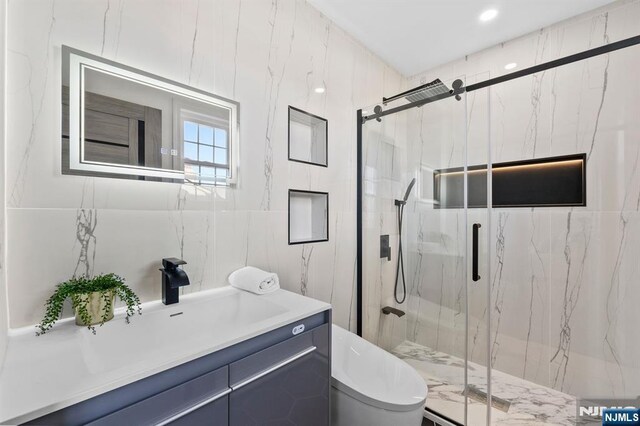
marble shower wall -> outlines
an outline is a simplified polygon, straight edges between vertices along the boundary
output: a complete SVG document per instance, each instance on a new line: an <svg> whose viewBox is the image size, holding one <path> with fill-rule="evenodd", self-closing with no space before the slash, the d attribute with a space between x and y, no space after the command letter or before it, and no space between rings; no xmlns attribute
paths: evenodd
<svg viewBox="0 0 640 426"><path fill-rule="evenodd" d="M498 162L579 153L587 153L587 207L492 209L489 220L486 210L470 209L465 224L463 210L441 212L414 201L407 230L409 275L420 277L411 288L407 329L407 339L459 357L464 349L464 327L457 324L463 300L456 296L456 288L464 279L464 265L459 263L471 223L482 222L481 239L484 259L490 258L490 264L481 264L481 282L468 284L470 361L485 365L489 362L494 369L577 396L636 396L640 391L640 344L635 337L640 320L638 275L640 271L640 144L640 81L634 71L640 67L640 47L634 47L526 77L469 94L466 99L469 164L486 164L489 140L492 162ZM639 34L640 0L622 1L410 78L409 88L435 78L450 79L466 76L467 83L504 74L504 65L515 61L520 69ZM424 120L409 121L409 158L422 158L420 165L443 161L439 152L432 152L427 160L417 155L425 143L415 135L435 133ZM427 105L421 115L441 117L442 113ZM433 150L443 145L442 138L427 140ZM409 163L407 173L416 173L420 166ZM446 141L455 139L451 133L441 132ZM465 163L455 161L448 166L461 166ZM486 329L488 315L491 319L491 329Z"/></svg>
<svg viewBox="0 0 640 426"><path fill-rule="evenodd" d="M396 209L394 205L394 199L401 198L410 179L407 173L407 117L401 113L386 118L380 122L370 120L363 128L363 161L365 169L363 183L363 259L363 336L382 347L388 349L402 342L406 333L406 317L399 319L392 315L383 315L380 310L386 306L395 306L394 297L394 286L397 260L398 230ZM380 257L380 235L389 235L389 243L392 248L391 261ZM369 107L362 110L372 112L373 108Z"/></svg>
<svg viewBox="0 0 640 426"><path fill-rule="evenodd" d="M5 144L4 137L0 137L0 202L2 206L0 209L0 366L3 365L3 361L7 343L7 334L8 312L6 285L6 269L5 256L6 252L5 241L5 197L4 150ZM5 46L6 36L6 12L7 4L6 0L0 0L0 46ZM4 135L5 129L5 89L4 85L0 85L0 135ZM0 50L0 81L4 81L5 73L5 64L6 52L3 47Z"/></svg>
<svg viewBox="0 0 640 426"><path fill-rule="evenodd" d="M191 292L223 286L230 271L248 264L278 272L284 288L333 303L335 322L346 327L355 326L355 196L356 180L355 109L403 89L403 78L303 0L185 0L99 0L8 0L7 79L7 266L10 328L36 324L43 314L43 302L57 283L79 273L115 272L125 277L143 301L160 299L158 263L163 256L184 257L192 284L183 291ZM241 138L239 184L233 189L60 175L60 46L64 44L240 101ZM330 192L330 242L289 247L287 243L287 190L291 188ZM324 117L329 121L329 168L315 167L287 161L287 110L288 104ZM318 85L327 87L323 95L313 92Z"/></svg>

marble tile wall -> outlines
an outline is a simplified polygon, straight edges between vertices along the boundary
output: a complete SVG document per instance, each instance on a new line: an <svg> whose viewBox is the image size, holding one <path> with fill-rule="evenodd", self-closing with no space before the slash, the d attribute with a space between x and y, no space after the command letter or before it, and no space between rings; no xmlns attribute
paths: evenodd
<svg viewBox="0 0 640 426"><path fill-rule="evenodd" d="M302 0L188 0L107 0L88 2L81 0L8 0L6 194L8 242L7 263L10 328L32 325L41 319L43 302L57 283L77 273L115 272L123 276L143 300L160 299L158 263L163 256L184 257L192 284L183 291L191 292L225 285L229 272L248 264L278 272L284 288L333 303L334 321L345 327L355 327L355 197L356 179L355 110L403 88L403 77ZM240 101L241 130L239 185L233 189L60 175L60 46L64 44ZM330 242L289 247L287 243L287 191L289 187L330 192ZM329 119L329 168L315 167L287 161L287 109L289 104ZM314 87L326 86L325 94L315 94Z"/></svg>
<svg viewBox="0 0 640 426"><path fill-rule="evenodd" d="M380 122L370 121L363 128L364 195L363 201L363 281L363 334L365 338L385 348L392 347L401 342L406 332L406 317L399 319L394 316L383 315L380 310L385 306L394 306L394 286L397 258L398 234L396 210L394 206L394 199L401 198L408 183L406 171L407 170L406 137L407 124L405 115L394 115ZM392 248L391 261L380 257L380 235L389 235L389 241ZM372 108L362 110L372 112Z"/></svg>
<svg viewBox="0 0 640 426"><path fill-rule="evenodd" d="M410 278L409 312L403 324L404 336L379 336L377 341L393 343L402 338L457 356L464 355L464 307L469 308L469 353L471 361L570 394L580 396L636 396L640 391L640 343L633 337L640 322L638 277L640 246L640 134L640 81L634 72L640 65L640 46L547 71L469 94L465 101L466 117L443 106L427 106L408 120L407 168L398 172L405 182L411 173L420 177L419 168L463 166L465 152L449 121L454 120L467 134L469 164L486 164L488 155L495 162L580 153L587 153L587 207L470 210L465 222L464 211L438 210L418 199L407 210L407 264ZM520 69L639 34L640 0L619 2L410 78L409 88L436 79L466 78L467 83L506 73L503 65L515 61ZM468 281L469 265L465 265L465 253L469 253L470 225L481 222L481 259L480 282ZM378 333L397 332L392 324ZM373 271L379 267L371 260Z"/></svg>
<svg viewBox="0 0 640 426"><path fill-rule="evenodd" d="M3 360L7 342L7 334L8 312L6 285L6 267L5 256L6 252L5 213L5 191L4 168L5 162L4 158L5 146L4 142L5 122L5 86L0 84L0 192L0 234L0 366L3 366ZM6 51L4 47L6 40L6 14L7 4L6 0L0 0L0 81L4 81L5 75L5 65Z"/></svg>

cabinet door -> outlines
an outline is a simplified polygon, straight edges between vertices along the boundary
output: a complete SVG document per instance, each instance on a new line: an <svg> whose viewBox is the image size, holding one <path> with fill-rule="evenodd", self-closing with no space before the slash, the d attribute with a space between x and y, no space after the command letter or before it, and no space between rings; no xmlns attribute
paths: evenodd
<svg viewBox="0 0 640 426"><path fill-rule="evenodd" d="M233 390L229 397L229 422L230 426L277 425L325 426L329 425L329 393L330 389L329 372L329 362L326 351L327 347L324 343L319 341L327 338L326 330L320 330L320 335L315 335L311 345L273 364L267 366L243 380L231 385ZM229 371L233 371L233 363ZM256 359L251 362L260 362Z"/></svg>

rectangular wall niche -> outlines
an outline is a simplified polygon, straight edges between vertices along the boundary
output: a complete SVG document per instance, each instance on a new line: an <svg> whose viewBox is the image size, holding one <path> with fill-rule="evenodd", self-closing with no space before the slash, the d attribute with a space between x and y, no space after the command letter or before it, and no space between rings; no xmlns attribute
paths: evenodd
<svg viewBox="0 0 640 426"><path fill-rule="evenodd" d="M289 106L289 119L288 156L289 160L314 165L327 167L328 163L327 159L328 141L327 129L328 123L326 119L316 116L296 108Z"/></svg>
<svg viewBox="0 0 640 426"><path fill-rule="evenodd" d="M492 207L553 207L586 206L586 153L566 156L545 158L492 164ZM462 167L449 169L435 170L433 175L435 208L464 208L464 171ZM487 165L468 166L468 208L487 208Z"/></svg>
<svg viewBox="0 0 640 426"><path fill-rule="evenodd" d="M328 212L329 206L328 193L311 191L295 190L289 189L289 245L298 244L328 241Z"/></svg>

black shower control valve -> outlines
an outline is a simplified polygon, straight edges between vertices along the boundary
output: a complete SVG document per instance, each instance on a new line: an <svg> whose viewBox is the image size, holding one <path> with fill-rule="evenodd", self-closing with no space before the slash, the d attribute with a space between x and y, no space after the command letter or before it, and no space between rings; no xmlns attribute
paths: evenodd
<svg viewBox="0 0 640 426"><path fill-rule="evenodd" d="M389 235L381 235L380 238L380 258L386 258L389 262L391 259L391 249L389 239Z"/></svg>

